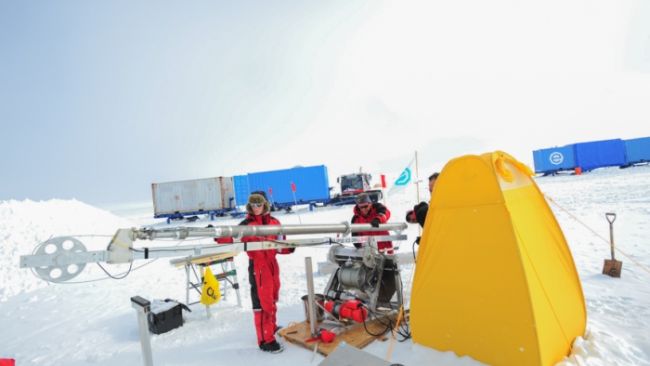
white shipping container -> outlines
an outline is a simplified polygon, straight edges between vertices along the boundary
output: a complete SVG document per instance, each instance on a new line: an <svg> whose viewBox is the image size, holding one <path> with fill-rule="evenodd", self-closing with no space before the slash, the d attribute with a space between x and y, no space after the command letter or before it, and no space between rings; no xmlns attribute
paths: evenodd
<svg viewBox="0 0 650 366"><path fill-rule="evenodd" d="M152 183L152 192L154 208L154 216L157 217L178 213L182 214L187 213L195 213L215 211L235 208L233 181L233 177L216 177L211 178L159 183Z"/></svg>

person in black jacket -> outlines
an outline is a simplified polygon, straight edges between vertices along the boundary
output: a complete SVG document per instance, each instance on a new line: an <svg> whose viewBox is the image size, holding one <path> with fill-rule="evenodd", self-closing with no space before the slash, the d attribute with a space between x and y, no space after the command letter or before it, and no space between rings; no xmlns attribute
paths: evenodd
<svg viewBox="0 0 650 366"><path fill-rule="evenodd" d="M414 206L413 210L408 211L406 215L406 221L410 223L419 223L422 228L425 222L429 207L427 203L423 201ZM428 177L429 183L429 192L432 193L436 180L439 175L438 171L434 173Z"/></svg>

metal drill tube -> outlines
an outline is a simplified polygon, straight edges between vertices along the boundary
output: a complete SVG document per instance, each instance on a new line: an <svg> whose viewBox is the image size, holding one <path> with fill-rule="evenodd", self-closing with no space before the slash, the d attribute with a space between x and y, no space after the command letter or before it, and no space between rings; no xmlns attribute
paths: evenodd
<svg viewBox="0 0 650 366"><path fill-rule="evenodd" d="M230 226L218 226L209 228L183 227L164 229L134 229L135 237L139 239L146 239L150 240L167 238L180 240L192 237L211 237L215 238L222 237L264 236L273 235L327 234L340 233L347 233L383 231L400 231L406 229L406 223L395 223L383 224L376 228L368 224L351 224L344 223L340 224L321 224L299 225L276 225L242 226L238 225Z"/></svg>

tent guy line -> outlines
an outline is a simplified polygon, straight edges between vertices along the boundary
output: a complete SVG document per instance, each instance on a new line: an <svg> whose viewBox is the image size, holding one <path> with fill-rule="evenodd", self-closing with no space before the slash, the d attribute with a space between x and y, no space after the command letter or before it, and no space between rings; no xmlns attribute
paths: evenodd
<svg viewBox="0 0 650 366"><path fill-rule="evenodd" d="M566 213L573 219L580 224L590 231L597 237L599 238L608 245L610 244L608 240L603 237L592 228L578 218L566 209L560 205L553 199L549 196L545 194L544 196L552 203ZM631 256L626 253L618 247L616 247L615 250L624 256L636 265L649 274L650 274L650 269L641 263L637 261Z"/></svg>

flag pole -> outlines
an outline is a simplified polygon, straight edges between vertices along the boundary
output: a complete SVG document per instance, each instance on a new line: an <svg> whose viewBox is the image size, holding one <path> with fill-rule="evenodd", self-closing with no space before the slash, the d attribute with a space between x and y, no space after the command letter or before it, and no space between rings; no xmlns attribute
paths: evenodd
<svg viewBox="0 0 650 366"><path fill-rule="evenodd" d="M420 182L419 177L418 154L416 149L415 154L415 161L416 181L416 204L419 204L420 200L419 193L419 184ZM421 236L422 232L422 228L418 225L418 236Z"/></svg>
<svg viewBox="0 0 650 366"><path fill-rule="evenodd" d="M416 149L415 154L415 167L416 177L415 181L416 185L416 202L418 203L420 202L419 193L419 184L420 182L419 177L418 158L418 154Z"/></svg>

